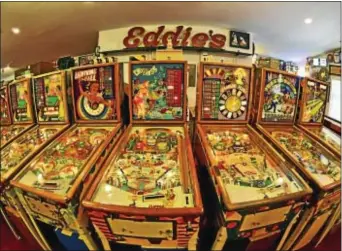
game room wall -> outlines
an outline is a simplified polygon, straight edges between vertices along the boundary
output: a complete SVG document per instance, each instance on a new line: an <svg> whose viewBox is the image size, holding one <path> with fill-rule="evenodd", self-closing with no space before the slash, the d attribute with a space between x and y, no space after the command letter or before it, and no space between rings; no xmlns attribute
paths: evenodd
<svg viewBox="0 0 342 251"><path fill-rule="evenodd" d="M124 82L128 84L129 83L128 70L128 64L130 57L140 57L144 55L146 60L153 60L156 52L142 52L132 51L126 52L118 51L125 48L123 41L132 27L140 26L142 25L134 25L130 27L99 31L98 45L101 52L108 52L107 56L113 56L117 58L119 62L124 63ZM222 60L226 63L234 63L248 66L252 66L252 56L236 56L232 54L213 52L183 51L183 60L187 61L188 65L195 64L196 66L195 86L187 86L188 106L191 107L195 107L196 101L197 72L199 64L202 60L203 55L206 54L210 57L210 61L214 61L218 62ZM192 28L192 35L200 32L204 33L208 33L209 30L212 30L214 34L224 34L227 39L226 44L223 49L231 51L233 50L238 51L234 48L229 48L229 30L222 28L203 26L197 26L181 24L176 24L174 25L167 25L164 32L167 31L174 31L178 25L183 25L185 30L188 26ZM152 31L156 31L160 24L143 26L146 31L145 33ZM242 50L246 53L252 53L251 45L249 50ZM189 85L189 73L188 75L188 85Z"/></svg>

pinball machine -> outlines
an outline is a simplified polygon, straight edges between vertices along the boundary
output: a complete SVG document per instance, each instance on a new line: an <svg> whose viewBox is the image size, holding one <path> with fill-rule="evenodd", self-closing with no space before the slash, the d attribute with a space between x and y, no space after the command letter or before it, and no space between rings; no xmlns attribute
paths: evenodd
<svg viewBox="0 0 342 251"><path fill-rule="evenodd" d="M289 225L281 239L277 249L280 250L298 250L311 242L315 238L319 238L317 243L319 243L332 226L340 207L341 194L340 191L340 169L341 163L339 159L331 152L303 130L294 125L297 108L297 104L300 81L298 76L284 72L265 68L257 70L256 82L257 82L255 105L254 106L257 110L255 117L256 121L256 126L266 139L272 143L284 157L296 166L296 169L309 186L313 189L314 193L305 209L293 224ZM302 115L306 114L305 109L303 109Z"/></svg>
<svg viewBox="0 0 342 251"><path fill-rule="evenodd" d="M4 148L8 144L31 128L34 124L35 120L33 113L33 101L31 85L31 78L26 78L21 80L17 80L11 83L7 86L1 87L1 128L0 149Z"/></svg>
<svg viewBox="0 0 342 251"><path fill-rule="evenodd" d="M316 140L320 142L323 146L327 148L332 152L340 159L341 157L341 136L337 134L328 128L323 126L325 110L327 101L328 95L329 84L318 80L305 77L301 84L300 101L298 105L300 109L299 118L297 122L298 127L308 134Z"/></svg>
<svg viewBox="0 0 342 251"><path fill-rule="evenodd" d="M82 204L87 208L88 214L101 239L105 250L109 250L116 245L131 246L144 249L158 249L177 250L181 249L196 250L197 240L197 233L202 212L202 205L186 121L186 61L145 61L130 63L130 93L129 97L131 125L127 129L105 163L103 167Z"/></svg>
<svg viewBox="0 0 342 251"><path fill-rule="evenodd" d="M44 246L41 241L34 228L29 217L20 203L9 181L25 166L25 164L29 161L66 129L69 125L69 121L66 102L62 102L66 100L65 72L53 72L46 74L37 76L33 78L33 83L34 95L36 102L35 109L37 121L37 125L27 131L18 137L1 149L1 161L0 166L1 182L0 186L1 190L1 201L9 218L15 223L10 228L15 230L15 225L27 226L28 231L22 226L19 232L31 232L43 247ZM40 116L39 111L48 107L49 103L45 99L55 98L59 98L51 105L59 108L56 115L48 114L43 118ZM34 115L29 115L27 117L31 117Z"/></svg>
<svg viewBox="0 0 342 251"><path fill-rule="evenodd" d="M247 66L206 62L200 64L197 97L197 121L195 139L195 152L198 159L201 184L206 189L202 189L205 212L205 219L209 224L207 229L203 228L199 236L201 250L254 250L261 246L263 250L271 250L276 247L276 242L287 225L302 210L305 201L312 191L293 168L274 149L268 142L263 139L257 131L248 124L251 112L253 69Z"/></svg>
<svg viewBox="0 0 342 251"><path fill-rule="evenodd" d="M75 123L59 136L30 161L16 177L11 181L21 202L34 220L38 232L48 250L54 249L59 250L97 250L98 245L91 235L92 229L84 212L81 201L108 154L117 140L121 133L120 93L118 81L119 69L117 64L105 64L101 65L79 67L70 69L73 112ZM56 97L49 97L50 100L44 100L39 94L43 87L37 86L37 107L39 107L39 116L45 119L48 115L56 117L56 108L50 106L42 107L40 103L54 104Z"/></svg>

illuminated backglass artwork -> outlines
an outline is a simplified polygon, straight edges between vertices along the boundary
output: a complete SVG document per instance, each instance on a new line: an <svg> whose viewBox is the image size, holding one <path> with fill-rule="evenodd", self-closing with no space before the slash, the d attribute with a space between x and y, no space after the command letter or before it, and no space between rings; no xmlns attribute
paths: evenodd
<svg viewBox="0 0 342 251"><path fill-rule="evenodd" d="M267 72L266 70L266 81L264 91L264 100L262 110L262 121L269 122L293 122L295 114L297 98L298 94L299 81L298 77L285 75L279 73Z"/></svg>
<svg viewBox="0 0 342 251"><path fill-rule="evenodd" d="M307 83L307 87L305 89L304 87L303 99L306 100L305 105L304 103L302 122L321 123L322 123L324 117L324 113L325 105L327 97L327 90L328 92L327 85L326 85L315 82L309 80Z"/></svg>
<svg viewBox="0 0 342 251"><path fill-rule="evenodd" d="M62 77L63 77L61 73L57 73L34 79L34 92L37 112L38 116L37 117L38 121L43 122L61 122L66 121L66 101L65 95L66 91Z"/></svg>
<svg viewBox="0 0 342 251"><path fill-rule="evenodd" d="M10 92L11 108L13 116L13 121L16 122L26 122L31 121L33 120L32 111L32 100L30 94L30 81L31 80L28 79L21 81L10 85Z"/></svg>
<svg viewBox="0 0 342 251"><path fill-rule="evenodd" d="M2 125L7 124L11 124L10 110L10 106L8 97L8 93L7 88L1 88L0 91L0 124Z"/></svg>
<svg viewBox="0 0 342 251"><path fill-rule="evenodd" d="M76 118L80 120L114 120L117 116L115 106L115 98L114 75L114 68L113 64L108 66L102 66L73 70L73 84L74 98L76 114Z"/></svg>
<svg viewBox="0 0 342 251"><path fill-rule="evenodd" d="M247 115L249 87L250 86L251 70L248 68L229 66L224 66L204 65L202 110L202 119L207 120L245 120Z"/></svg>
<svg viewBox="0 0 342 251"><path fill-rule="evenodd" d="M180 120L183 118L184 80L184 64L178 63L152 63L150 64L132 64L131 70L132 92L133 119L140 120Z"/></svg>

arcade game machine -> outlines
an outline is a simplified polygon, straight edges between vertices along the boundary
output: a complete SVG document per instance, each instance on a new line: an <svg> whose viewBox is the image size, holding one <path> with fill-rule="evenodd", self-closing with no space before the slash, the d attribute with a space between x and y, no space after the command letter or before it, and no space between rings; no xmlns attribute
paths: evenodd
<svg viewBox="0 0 342 251"><path fill-rule="evenodd" d="M288 159L295 164L297 170L314 191L314 194L297 222L288 227L278 246L278 250L297 250L305 246L321 233L328 231L334 218L336 211L340 206L340 170L341 162L329 150L325 148L316 140L294 125L296 113L299 84L299 78L295 75L286 72L268 69L259 69L256 77L257 85L255 107L259 107L256 116L256 126L268 141L272 142L277 149Z"/></svg>
<svg viewBox="0 0 342 251"><path fill-rule="evenodd" d="M4 138L2 137L4 129L9 129L12 123L9 98L8 91L8 87L7 85L0 87L0 116L1 136L1 142L0 147L2 148L7 142L6 138Z"/></svg>
<svg viewBox="0 0 342 251"><path fill-rule="evenodd" d="M254 250L261 246L263 250L272 250L277 240L289 222L301 211L307 196L311 194L311 190L292 167L248 124L250 113L253 73L252 67L229 64L211 63L200 63L200 74L198 86L196 139L195 140L195 152L200 164L201 184L205 187L203 197L206 221L213 224L208 226L208 231L201 232L199 237L202 250ZM214 243L200 241L204 239L214 239Z"/></svg>
<svg viewBox="0 0 342 251"><path fill-rule="evenodd" d="M65 130L69 125L69 119L67 111L66 97L65 72L53 72L47 74L36 76L33 80L34 93L36 104L35 109L37 121L37 125L20 136L15 139L1 150L1 158L0 169L1 179L0 188L2 204L8 215L14 223L10 228L16 229L14 226L23 226L27 225L28 229L32 232L36 239L40 239L30 222L29 217L20 203L12 187L9 183L16 173L25 166L25 164L35 156L46 146ZM20 232L28 233L25 227L21 227ZM48 112L51 108L54 112Z"/></svg>
<svg viewBox="0 0 342 251"><path fill-rule="evenodd" d="M105 64L101 65L71 68L72 92L75 124L59 136L25 166L11 183L15 188L20 200L34 220L40 236L44 241L46 246L57 250L97 250L97 245L91 236L88 221L80 202L116 141L121 134L120 111L119 87L117 83L118 75L118 68L116 64ZM54 109L41 109L40 114L44 117L47 113L54 114ZM36 103L39 107L40 101Z"/></svg>
<svg viewBox="0 0 342 251"><path fill-rule="evenodd" d="M1 119L2 121L5 115L7 118L7 125L1 123L1 128L0 149L4 148L8 144L31 128L34 124L35 119L33 113L33 101L31 89L31 78L25 78L25 79L15 81L9 84L9 86L1 88ZM8 123L8 119L12 119L12 125ZM6 116L6 114L9 109L10 114Z"/></svg>
<svg viewBox="0 0 342 251"><path fill-rule="evenodd" d="M318 80L305 77L301 84L300 99L299 106L300 110L299 119L297 124L299 128L319 142L333 153L340 159L341 157L341 137L330 129L323 126L325 109L327 100L329 84Z"/></svg>
<svg viewBox="0 0 342 251"><path fill-rule="evenodd" d="M131 123L116 146L111 153L104 166L82 204L87 208L88 214L101 239L105 251L120 246L142 249L158 249L177 250L181 249L196 250L197 238L197 233L202 212L202 204L186 120L186 61L154 61L130 62L130 90L129 100L131 109L130 114Z"/></svg>

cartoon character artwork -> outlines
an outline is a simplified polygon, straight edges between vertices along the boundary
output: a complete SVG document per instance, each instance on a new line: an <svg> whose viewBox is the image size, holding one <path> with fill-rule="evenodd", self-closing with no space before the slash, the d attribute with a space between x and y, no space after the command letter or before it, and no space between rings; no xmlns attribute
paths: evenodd
<svg viewBox="0 0 342 251"><path fill-rule="evenodd" d="M303 190L302 185L292 175L285 173L278 166L253 140L247 130L238 129L234 129L222 131L207 129L207 138L217 165L216 166L231 201L234 203L259 200L277 197L284 194L291 194Z"/></svg>
<svg viewBox="0 0 342 251"><path fill-rule="evenodd" d="M154 64L133 64L131 73L132 89L132 101L133 119L140 120L179 120L183 118L183 102L184 96L183 92L184 88L184 64L178 63L156 63Z"/></svg>
<svg viewBox="0 0 342 251"><path fill-rule="evenodd" d="M303 112L302 122L318 123L322 123L324 117L324 113L325 105L327 97L327 87L326 85L311 81L308 81L306 91L304 91L302 95L303 95L304 100L306 100L304 105Z"/></svg>
<svg viewBox="0 0 342 251"><path fill-rule="evenodd" d="M3 125L7 125L11 124L10 109L8 96L8 92L6 87L0 89L0 124Z"/></svg>
<svg viewBox="0 0 342 251"><path fill-rule="evenodd" d="M76 110L76 118L83 120L112 120L116 119L115 104L114 70L114 66L101 66L85 69L73 70L73 87Z"/></svg>
<svg viewBox="0 0 342 251"><path fill-rule="evenodd" d="M289 76L276 73L267 72L266 83L264 91L264 102L262 112L262 121L281 121L283 122L288 121L290 122L294 120L295 110L297 100L298 80L296 77Z"/></svg>
<svg viewBox="0 0 342 251"><path fill-rule="evenodd" d="M66 101L64 81L61 79L65 76L61 73L52 74L34 79L34 89L35 99L37 103L37 117L38 121L45 122L61 122L66 121L66 114L67 110L66 105Z"/></svg>
<svg viewBox="0 0 342 251"><path fill-rule="evenodd" d="M250 68L246 68L230 66L226 66L204 65L203 87L202 116L203 119L234 120L242 120L246 119L247 113L248 100L251 76L251 72Z"/></svg>
<svg viewBox="0 0 342 251"><path fill-rule="evenodd" d="M33 120L32 113L32 99L30 95L30 81L31 80L27 79L22 81L14 83L10 85L10 92L11 108L13 116L13 121L16 122L26 122L31 121Z"/></svg>

